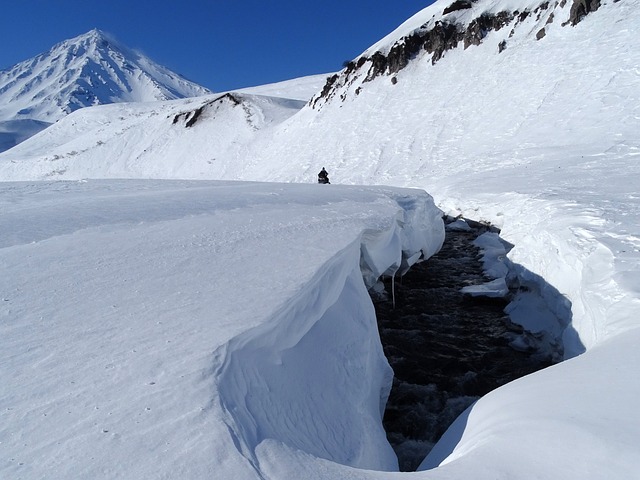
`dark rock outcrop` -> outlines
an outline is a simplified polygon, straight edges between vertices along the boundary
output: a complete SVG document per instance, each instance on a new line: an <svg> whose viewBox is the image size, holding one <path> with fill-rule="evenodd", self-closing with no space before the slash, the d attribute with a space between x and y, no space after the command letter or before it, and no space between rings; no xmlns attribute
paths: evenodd
<svg viewBox="0 0 640 480"><path fill-rule="evenodd" d="M592 12L595 12L600 6L600 0L574 0L570 10L569 22L573 27L577 24L587 15Z"/></svg>
<svg viewBox="0 0 640 480"><path fill-rule="evenodd" d="M432 64L434 64L441 59L445 51L452 49L456 47L461 38L461 33L458 28L458 25L449 23L437 22L433 29L429 30L424 37L424 48L427 52L432 54Z"/></svg>
<svg viewBox="0 0 640 480"><path fill-rule="evenodd" d="M432 64L441 59L445 51L455 48L461 37L456 25L448 22L437 22L433 28L424 32L415 32L393 45L387 55L377 52L367 59L371 64L364 82L370 81L380 75L396 73L405 68L409 63L420 51L425 50L432 55Z"/></svg>
<svg viewBox="0 0 640 480"><path fill-rule="evenodd" d="M530 14L530 12L526 10L524 11L519 13L518 16L518 23L520 23L526 20Z"/></svg>
<svg viewBox="0 0 640 480"><path fill-rule="evenodd" d="M455 11L457 11L471 8L472 4L471 0L457 0L443 10L443 15L446 15Z"/></svg>
<svg viewBox="0 0 640 480"><path fill-rule="evenodd" d="M207 108L217 103L221 103L228 101L235 106L240 105L241 103L240 99L229 93L227 93L211 101L206 103L195 109L175 115L171 124L176 124L182 119L185 123L185 127L188 128L192 127L198 120Z"/></svg>
<svg viewBox="0 0 640 480"><path fill-rule="evenodd" d="M466 49L472 45L479 45L490 31L498 31L513 20L515 14L505 11L494 14L484 13L470 23L464 34L464 48Z"/></svg>
<svg viewBox="0 0 640 480"><path fill-rule="evenodd" d="M549 2L544 2L534 9L534 13L538 14L537 15L537 20L539 20L544 12L545 11L549 8Z"/></svg>
<svg viewBox="0 0 640 480"><path fill-rule="evenodd" d="M443 21L436 21L430 29L426 24L399 40L392 46L387 54L376 52L368 57L362 56L356 61L348 62L345 68L340 74L329 77L320 94L313 98L309 103L314 109L324 99L325 101L335 95L335 90L348 85L352 83L358 73L368 64L366 75L363 81L368 82L382 75L393 75L406 67L413 58L417 57L422 50L431 55L432 65L440 60L447 51L457 47L460 42L464 41L465 48L471 45L479 45L488 32L500 29L511 22L514 17L513 13L504 11L496 14L485 13L473 21L466 28L460 24ZM447 8L463 9L466 4L471 5L474 0L460 0Z"/></svg>
<svg viewBox="0 0 640 480"><path fill-rule="evenodd" d="M513 36L519 24L529 20L533 14L536 21L542 22L545 14L551 9L562 8L566 0L554 1L542 1L534 10L489 12L483 13L467 24L457 23L445 19L431 20L393 44L386 54L379 51L369 56L361 56L355 61L351 61L341 73L330 77L321 92L310 101L309 105L313 108L319 107L341 90L340 98L347 99L348 87L360 80L363 84L383 75L394 75L404 68L424 51L431 55L432 65L441 60L447 51L457 47L462 41L464 49L481 44L490 32L499 30L510 24L512 28L508 37ZM589 13L599 9L602 0L573 0L570 12L570 18L563 25L570 24L575 25ZM456 11L470 9L477 0L456 0L443 10L443 16ZM536 39L540 40L548 33L545 27L536 31ZM504 52L507 43L503 41L498 44L498 53ZM545 24L553 23L554 12L548 14ZM362 91L363 85L357 85L356 95Z"/></svg>
<svg viewBox="0 0 640 480"><path fill-rule="evenodd" d="M314 109L317 103L321 99L329 99L334 91L334 86L340 77L337 73L328 78L320 94L311 99L309 104ZM348 75L346 72L349 68L348 66L346 71L345 69L345 74ZM350 64L354 64L354 62L350 62Z"/></svg>

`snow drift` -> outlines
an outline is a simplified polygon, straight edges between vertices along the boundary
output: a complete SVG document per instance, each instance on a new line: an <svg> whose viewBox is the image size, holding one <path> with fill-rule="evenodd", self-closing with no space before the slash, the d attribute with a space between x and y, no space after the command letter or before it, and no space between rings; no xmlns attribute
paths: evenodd
<svg viewBox="0 0 640 480"><path fill-rule="evenodd" d="M122 181L1 184L4 214L0 219L3 234L0 258L5 274L0 281L3 350L0 436L3 440L3 475L9 478L46 476L84 478L107 476L163 477L169 472L179 472L182 478L201 478L213 474L227 478L261 478L255 451L264 440L276 440L289 447L351 466L391 470L396 461L381 426L381 415L392 374L381 349L373 307L360 272L361 244L380 268L398 268L403 257L434 254L444 236L440 213L428 195L416 190L244 183ZM376 234L398 239L375 244Z"/></svg>

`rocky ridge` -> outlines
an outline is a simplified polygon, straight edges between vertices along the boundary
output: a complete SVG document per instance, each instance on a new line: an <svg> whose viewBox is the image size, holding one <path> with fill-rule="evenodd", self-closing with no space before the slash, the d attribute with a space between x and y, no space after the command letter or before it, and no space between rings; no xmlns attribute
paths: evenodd
<svg viewBox="0 0 640 480"><path fill-rule="evenodd" d="M409 65L411 61L425 54L431 55L431 63L435 65L447 52L462 45L465 50L472 46L479 46L490 33L510 26L509 39L515 35L517 29L527 21L530 28L533 21L536 41L545 37L547 25L553 23L557 13L566 7L567 0L542 1L535 8L511 11L503 10L495 12L487 10L475 16L475 9L480 0L456 0L443 10L439 16L434 15L428 22L396 41L386 52L376 51L372 54L365 54L348 63L342 71L328 78L324 87L320 93L310 100L309 105L313 108L319 108L333 97L339 96L344 102L351 88L357 96L367 82L381 76L390 76L393 84L397 83L396 74ZM601 5L600 0L573 0L567 20L561 24L574 26L581 22L585 16L597 10ZM497 53L501 53L507 48L509 40L502 40L498 45Z"/></svg>

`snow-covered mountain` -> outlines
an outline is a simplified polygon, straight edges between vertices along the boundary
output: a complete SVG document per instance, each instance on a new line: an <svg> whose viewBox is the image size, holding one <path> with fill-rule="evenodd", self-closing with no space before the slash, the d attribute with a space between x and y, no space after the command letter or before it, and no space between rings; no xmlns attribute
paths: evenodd
<svg viewBox="0 0 640 480"><path fill-rule="evenodd" d="M209 90L188 80L121 44L100 30L94 29L87 33L59 43L48 51L0 72L0 121L43 122L52 123L83 107L123 102L144 102L192 97L211 93Z"/></svg>
<svg viewBox="0 0 640 480"><path fill-rule="evenodd" d="M211 92L207 89L188 80L121 44L100 30L94 29L87 33L60 43L47 52L22 62L7 70L0 72L0 118L17 117L53 122L82 107L124 102L144 102L200 96Z"/></svg>
<svg viewBox="0 0 640 480"><path fill-rule="evenodd" d="M507 270L505 280L536 306L513 301L508 308L511 318L535 335L554 335L569 360L497 389L469 408L448 430L412 479L576 479L640 478L639 350L640 334L640 46L640 0L439 0L407 21L322 85L307 104L296 83L166 102L108 105L81 109L0 156L2 245L0 257L7 273L0 280L5 389L0 391L1 432L7 449L6 476L30 478L109 475L158 479L178 471L183 478L310 479L375 479L404 476L376 471L395 467L381 433L380 410L389 382L361 269L373 277L439 245L442 224L427 191L442 211L496 224L512 248L491 253ZM191 182L184 179L261 180L297 183ZM324 165L331 175L331 186L315 185L315 175Z"/></svg>
<svg viewBox="0 0 640 480"><path fill-rule="evenodd" d="M592 153L629 147L637 129L635 70L639 57L630 34L637 22L635 11L624 17L632 2L605 2L594 12L593 2L552 2L532 0L437 2L421 11L349 64L342 72L330 77L307 107L279 124L271 122L269 130L257 131L241 143L235 139L214 149L210 146L198 147L191 130L179 129L165 109L196 110L210 99L197 104L187 101L183 106L136 105L136 129L130 129L131 119L116 113L82 111L65 119L57 128L74 134L36 137L0 157L0 174L4 178L54 178L174 176L179 162L181 177L268 180L309 181L324 164L340 182L422 185L421 179L469 169L465 161L474 159L476 170L486 171L513 161L522 166L541 157L537 146L573 146L580 159L587 145L593 145ZM158 155L147 150L142 156L129 135L142 135L147 142L190 144L190 155ZM209 119L203 118L195 128L211 132ZM215 167L202 168L203 164L215 158ZM91 116L97 115L102 119L91 127ZM243 108L240 104L228 103L227 109ZM207 135L198 135L206 143Z"/></svg>

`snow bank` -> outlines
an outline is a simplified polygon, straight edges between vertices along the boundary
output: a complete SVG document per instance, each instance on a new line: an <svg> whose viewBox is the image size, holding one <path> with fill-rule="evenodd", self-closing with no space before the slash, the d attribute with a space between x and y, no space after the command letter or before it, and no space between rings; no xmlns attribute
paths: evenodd
<svg viewBox="0 0 640 480"><path fill-rule="evenodd" d="M380 268L398 269L402 257L438 249L444 226L430 196L419 190L306 185L146 180L1 184L0 249L0 336L2 340L0 404L3 478L119 478L160 478L179 474L180 478L264 478L262 447L273 444L345 465L390 470L397 464L381 426L381 417L392 374L381 349L374 312L360 270L361 247ZM395 237L390 242L376 242L375 231L384 238Z"/></svg>
<svg viewBox="0 0 640 480"><path fill-rule="evenodd" d="M397 470L397 461L380 424L393 374L382 352L373 308L359 270L359 246L357 241L335 257L279 312L266 324L232 340L225 348L224 362L217 380L222 405L231 417L230 427L234 432L245 456L255 459L255 449L264 440L271 439L319 457L347 465L378 470Z"/></svg>
<svg viewBox="0 0 640 480"><path fill-rule="evenodd" d="M445 236L440 211L416 192L382 189L400 207L392 222L385 228L366 229L361 236L326 263L300 291L265 323L233 339L222 348L224 359L217 375L217 384L223 409L229 414L229 426L243 454L255 464L260 464L257 450L262 441L276 442L312 455L346 465L375 470L397 470L397 459L386 439L381 423L393 375L381 348L375 313L363 277L373 281L384 272L393 272L419 256L429 257L439 249Z"/></svg>
<svg viewBox="0 0 640 480"><path fill-rule="evenodd" d="M134 178L207 179L229 177L230 170L237 168L227 162L231 158L247 160L247 149L256 137L293 115L304 105L304 101L283 98L235 93L226 93L176 101L162 102L114 104L80 109L10 150L0 153L0 178L5 181L24 180L77 180L85 178Z"/></svg>
<svg viewBox="0 0 640 480"><path fill-rule="evenodd" d="M602 207L617 205L621 212L636 208L634 204L618 202L629 194L626 184L618 184L612 189L600 181L599 191L584 183L580 186L586 197L602 196L599 202L569 201L552 192L533 195L505 193L499 197L469 188L464 196L450 194L447 202L452 212L461 211L452 205L464 205L463 212L476 218L494 222L502 227L501 236L514 245L507 258L511 279L527 288L507 309L511 317L536 335L561 336L567 361L514 382L490 393L465 412L450 428L422 465L427 479L456 477L481 465L482 472L475 471L476 478L492 478L498 471L507 478L524 478L558 476L564 478L594 478L635 476L640 469L637 459L637 441L640 424L634 400L640 393L635 377L640 358L634 346L639 339L635 318L640 303L627 280L634 278L638 281L640 258L633 248L635 235L620 235L617 213L608 212ZM616 251L606 247L607 239L615 235L620 242ZM633 229L637 223L625 224L624 229Z"/></svg>

